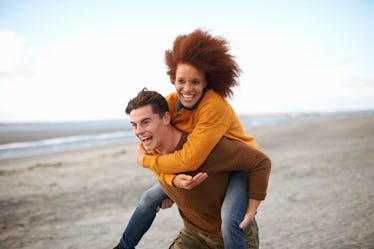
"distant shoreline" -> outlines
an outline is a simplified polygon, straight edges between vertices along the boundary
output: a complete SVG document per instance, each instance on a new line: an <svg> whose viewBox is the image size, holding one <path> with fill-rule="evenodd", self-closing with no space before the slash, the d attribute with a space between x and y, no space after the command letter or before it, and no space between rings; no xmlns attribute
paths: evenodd
<svg viewBox="0 0 374 249"><path fill-rule="evenodd" d="M40 131L34 131L12 132L0 132L0 144L14 143L21 142L32 141L36 141L54 138L61 137L80 135L98 134L115 132L120 131L125 129L116 128L111 129L91 129L83 130L85 129L65 130Z"/></svg>
<svg viewBox="0 0 374 249"><path fill-rule="evenodd" d="M65 151L71 151L88 148L93 148L108 145L112 145L137 141L131 129L132 129L128 120L111 120L105 121L53 123L19 124L14 126L10 125L0 127L0 160L19 158ZM350 118L374 117L374 111L357 111L353 112L317 113L297 113L262 115L256 115L240 116L242 124L248 135L252 135L252 130L256 127L271 126L275 126L284 124L299 123L323 122L331 120Z"/></svg>
<svg viewBox="0 0 374 249"><path fill-rule="evenodd" d="M317 112L319 111L305 112L297 112L299 111L291 112L267 113L262 113L242 114L238 113L239 117L264 118L287 118L299 116L311 117L318 116L340 116L363 115L374 115L374 109L366 109L364 110L355 110L337 111ZM119 122L126 123L129 121L127 117L123 119L106 119L74 121L35 121L13 122L6 122L0 121L0 132L2 126L18 126L26 125L49 124L60 124L69 123L73 124L88 123L98 123Z"/></svg>

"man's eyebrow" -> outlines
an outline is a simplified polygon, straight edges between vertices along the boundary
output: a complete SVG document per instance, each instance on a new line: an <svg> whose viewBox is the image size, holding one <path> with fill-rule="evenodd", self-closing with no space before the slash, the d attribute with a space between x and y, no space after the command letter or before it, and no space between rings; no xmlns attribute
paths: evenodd
<svg viewBox="0 0 374 249"><path fill-rule="evenodd" d="M147 117L143 119L139 122L143 123L143 122L151 120L151 118L149 117Z"/></svg>
<svg viewBox="0 0 374 249"><path fill-rule="evenodd" d="M151 120L151 118L149 117L145 117L147 118L141 119L139 123L141 123ZM131 121L129 122L133 125L136 125L138 123L136 122Z"/></svg>

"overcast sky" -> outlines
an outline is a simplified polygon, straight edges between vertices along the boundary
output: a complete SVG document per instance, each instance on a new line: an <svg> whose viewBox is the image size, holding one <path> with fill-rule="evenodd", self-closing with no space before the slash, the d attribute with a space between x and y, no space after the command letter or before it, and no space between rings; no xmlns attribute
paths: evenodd
<svg viewBox="0 0 374 249"><path fill-rule="evenodd" d="M222 36L230 42L231 51L241 68L240 85L234 92L234 97L229 100L238 114L278 113L291 112L321 112L374 109L374 2L357 0L263 1L186 1L66 0L60 1L0 0L0 122L93 120L98 119L116 119L125 117L124 109L129 99L144 87L158 91L165 95L175 90L167 77L163 51L170 48L175 37L192 31L197 28L202 28L216 35Z"/></svg>

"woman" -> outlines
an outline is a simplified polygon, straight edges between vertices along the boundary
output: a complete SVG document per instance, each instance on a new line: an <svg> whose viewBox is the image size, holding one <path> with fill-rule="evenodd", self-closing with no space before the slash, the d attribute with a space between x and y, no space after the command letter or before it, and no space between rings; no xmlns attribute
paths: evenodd
<svg viewBox="0 0 374 249"><path fill-rule="evenodd" d="M172 50L167 50L165 54L165 61L168 67L167 73L170 77L171 82L175 85L176 91L166 97L174 126L179 129L189 133L188 140L182 150L167 155L157 156L146 155L140 147L136 156L138 162L145 167L153 169L159 173L158 177L160 181L178 187L191 188L194 184L193 179L183 174L176 176L175 174L196 170L206 158L218 141L224 136L247 143L249 146L258 147L253 137L246 136L245 132L235 112L225 99L232 94L232 87L238 85L237 78L240 72L240 68L229 53L229 49L227 43L224 39L212 36L206 32L200 30L196 30L190 34L178 36L175 40ZM253 226L253 230L257 233L257 227L254 217L259 201L251 199L248 209L248 174L244 172L232 172L221 213L222 219L222 231L225 248L246 248L244 237L243 228L247 225ZM139 204L124 233L118 248L134 248L142 236L149 228L156 214L156 210L167 197L158 184L144 193ZM259 245L256 239L253 243Z"/></svg>

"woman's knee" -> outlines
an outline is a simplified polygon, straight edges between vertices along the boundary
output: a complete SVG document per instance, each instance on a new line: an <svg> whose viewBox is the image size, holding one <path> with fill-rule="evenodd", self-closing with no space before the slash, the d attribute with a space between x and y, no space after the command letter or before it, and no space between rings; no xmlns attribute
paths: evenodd
<svg viewBox="0 0 374 249"><path fill-rule="evenodd" d="M167 198L166 197L161 188L155 186L143 192L140 199L139 205L146 207L151 207L151 208L159 206L163 199Z"/></svg>

